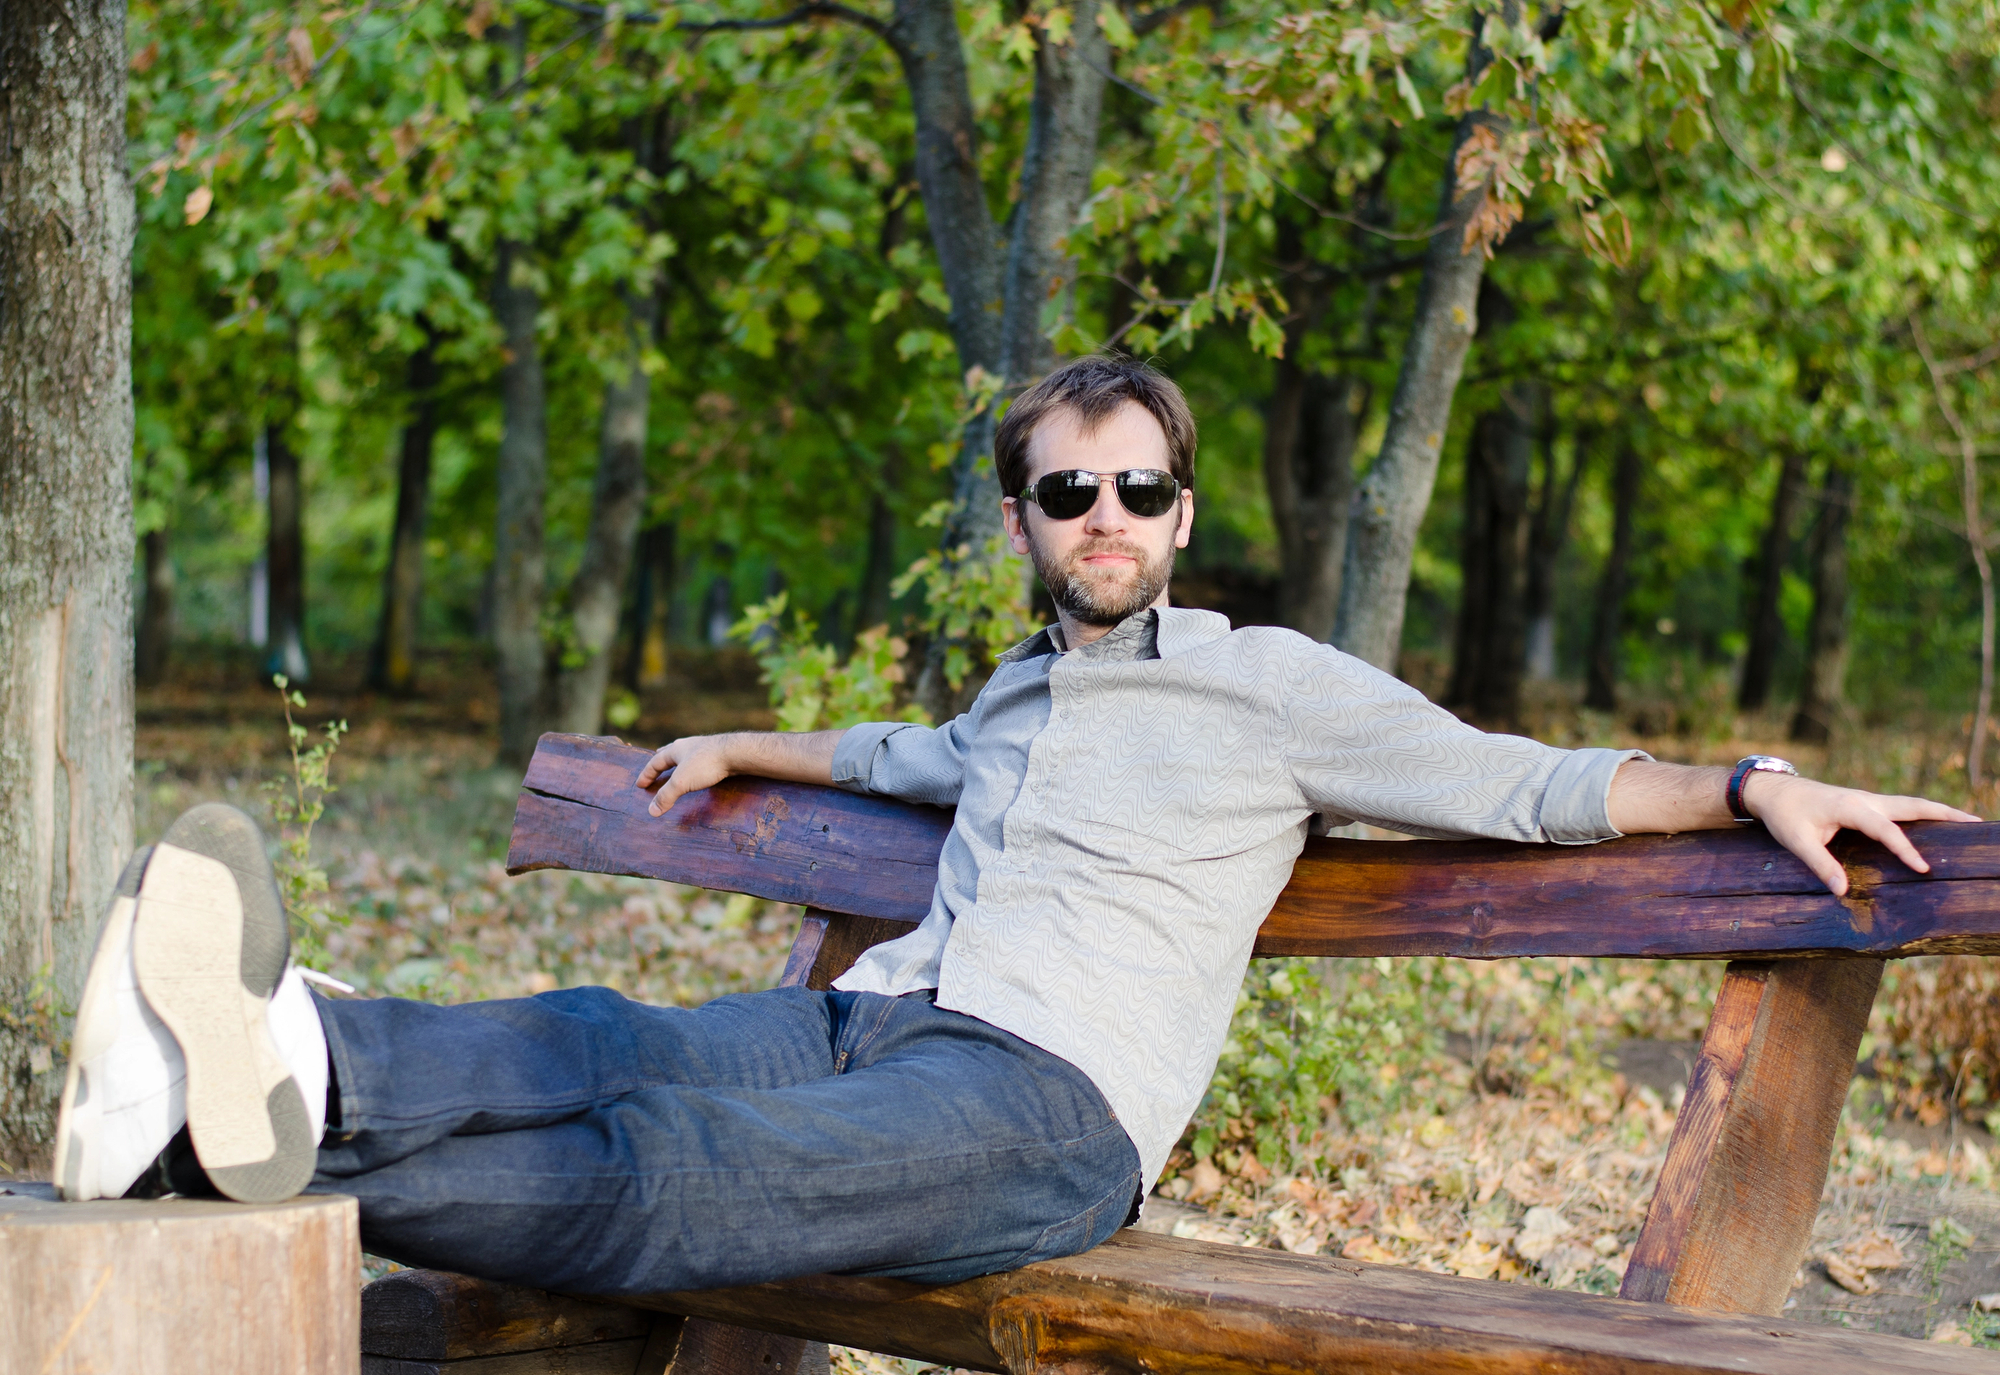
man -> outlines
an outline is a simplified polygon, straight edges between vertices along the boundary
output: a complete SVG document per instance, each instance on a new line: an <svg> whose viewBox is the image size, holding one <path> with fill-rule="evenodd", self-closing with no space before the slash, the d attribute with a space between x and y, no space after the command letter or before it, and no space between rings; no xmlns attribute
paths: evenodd
<svg viewBox="0 0 2000 1375"><path fill-rule="evenodd" d="M68 1197L203 1190L262 1200L306 1188L358 1195L366 1245L395 1259L562 1290L616 1294L729 1285L834 1269L947 1281L1091 1248L1130 1220L1209 1081L1254 937L1312 825L1358 818L1418 834L1583 844L1625 832L1724 827L1754 816L1838 893L1846 880L1825 845L1842 826L1874 836L1915 869L1927 867L1895 823L1973 817L1935 803L1827 787L1747 761L1735 771L1659 765L1637 751L1565 750L1469 729L1387 675L1295 634L1167 605L1167 578L1192 529L1195 425L1177 388L1144 364L1093 356L1063 367L1014 402L995 438L1007 534L1051 589L1060 621L1007 654L967 714L936 729L886 723L805 735L739 734L678 740L658 751L637 782L660 785L653 813L735 772L820 783L957 806L930 914L909 935L869 951L829 994L794 988L723 998L695 1010L644 1008L600 988L443 1009L394 999L316 1002L284 963L283 920L254 827L228 808L196 808L135 862L105 927L81 1010L58 1168Z"/></svg>

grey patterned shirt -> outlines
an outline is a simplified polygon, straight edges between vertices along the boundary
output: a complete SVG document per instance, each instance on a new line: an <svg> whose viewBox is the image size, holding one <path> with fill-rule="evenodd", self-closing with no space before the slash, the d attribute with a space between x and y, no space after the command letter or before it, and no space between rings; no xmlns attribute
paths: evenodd
<svg viewBox="0 0 2000 1375"><path fill-rule="evenodd" d="M958 808L941 856L930 914L911 933L867 951L835 987L891 995L936 988L938 1005L977 1016L1075 1064L1096 1083L1136 1145L1148 1190L1211 1080L1258 927L1287 881L1309 829L1359 820L1419 836L1587 843L1613 836L1606 805L1613 772L1638 751L1566 750L1468 727L1386 673L1286 629L1236 629L1214 612L1172 609L1133 615L1099 640L1069 652L1053 626L1008 652L967 713L936 729L891 722L853 726L839 739L832 772L840 787Z"/></svg>

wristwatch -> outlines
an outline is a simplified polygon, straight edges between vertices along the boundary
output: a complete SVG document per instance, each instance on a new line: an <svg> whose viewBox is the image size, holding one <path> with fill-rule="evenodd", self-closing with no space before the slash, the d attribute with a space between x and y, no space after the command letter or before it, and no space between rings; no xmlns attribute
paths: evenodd
<svg viewBox="0 0 2000 1375"><path fill-rule="evenodd" d="M1759 820L1744 807L1743 789L1749 775L1756 772L1764 772L1798 776L1798 769L1789 761L1770 755L1754 754L1745 757L1736 764L1729 778L1726 790L1726 803L1733 817L1739 824L1753 824Z"/></svg>

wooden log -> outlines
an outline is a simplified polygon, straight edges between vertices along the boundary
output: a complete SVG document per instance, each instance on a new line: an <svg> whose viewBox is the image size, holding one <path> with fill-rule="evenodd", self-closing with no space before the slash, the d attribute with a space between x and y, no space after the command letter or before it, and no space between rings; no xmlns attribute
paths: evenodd
<svg viewBox="0 0 2000 1375"><path fill-rule="evenodd" d="M844 914L828 914L826 931L819 945L807 984L818 991L830 988L833 981L849 970L862 953L876 945L909 933L913 929L912 925L891 920Z"/></svg>
<svg viewBox="0 0 2000 1375"><path fill-rule="evenodd" d="M953 813L815 786L739 777L682 798L663 818L647 815L652 795L633 786L650 753L593 736L543 735L523 783L508 860L510 873L552 867L657 878L835 910L918 921L929 908L939 853Z"/></svg>
<svg viewBox="0 0 2000 1375"><path fill-rule="evenodd" d="M1729 966L1673 1132L1653 1201L1621 1287L1622 1297L1732 1312L1778 1314L1809 1245L1840 1115L1883 966L1878 960L1735 962Z"/></svg>
<svg viewBox="0 0 2000 1375"><path fill-rule="evenodd" d="M534 1289L501 1285L440 1271L403 1269L368 1284L361 1297L361 1351L367 1356L435 1362L634 1340L642 1345L653 1329L653 1314L617 1304L565 1297Z"/></svg>
<svg viewBox="0 0 2000 1375"><path fill-rule="evenodd" d="M359 1211L353 1198L317 1195L268 1206L182 1199L72 1203L0 1192L0 1375L71 1375L114 1371L121 1375L269 1375L356 1375L359 1349Z"/></svg>
<svg viewBox="0 0 2000 1375"><path fill-rule="evenodd" d="M932 1363L1020 1375L1059 1371L1239 1372L1254 1375L1339 1371L1346 1375L1412 1375L1443 1370L1500 1375L1667 1375L1994 1375L1991 1354L1897 1338L1371 1265L1157 1236L1127 1230L1087 1254L950 1286L930 1287L900 1281L831 1276L702 1293L661 1295L629 1300L672 1311L804 1335Z"/></svg>
<svg viewBox="0 0 2000 1375"><path fill-rule="evenodd" d="M1913 873L1864 836L1844 832L1834 844L1854 886L1838 900L1760 828L1627 838L1587 848L1472 842L1310 840L1256 942L1258 955L1445 955L1484 959L1557 955L1683 958L1837 955L1885 958L1937 952L2000 953L2000 824L1921 823L1907 829L1934 867L1930 877ZM663 819L646 816L647 795L632 785L648 753L595 737L544 736L521 792L509 857L510 872L557 868L648 876L884 920L915 922L927 913L951 812L806 785L740 778L683 798Z"/></svg>

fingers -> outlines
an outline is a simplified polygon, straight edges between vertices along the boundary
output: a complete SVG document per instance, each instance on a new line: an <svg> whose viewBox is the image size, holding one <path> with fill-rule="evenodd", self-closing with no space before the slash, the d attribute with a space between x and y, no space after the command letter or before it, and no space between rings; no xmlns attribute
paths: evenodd
<svg viewBox="0 0 2000 1375"><path fill-rule="evenodd" d="M679 760L682 748L688 742L677 739L655 751L635 780L635 786L642 789L650 787L659 777L673 767Z"/></svg>
<svg viewBox="0 0 2000 1375"><path fill-rule="evenodd" d="M1893 821L1937 820L1967 823L1980 822L1983 818L1957 808L1925 798L1902 796L1893 796L1874 799Z"/></svg>
<svg viewBox="0 0 2000 1375"><path fill-rule="evenodd" d="M1842 824L1859 831L1880 843L1907 866L1918 873L1928 873L1930 867L1901 828L1883 812L1875 808L1864 806L1853 809L1853 814L1842 818Z"/></svg>
<svg viewBox="0 0 2000 1375"><path fill-rule="evenodd" d="M1823 883L1835 897L1844 896L1849 888L1845 869L1830 852L1825 842L1834 832L1832 828L1772 826L1767 822L1767 830L1801 861L1813 875Z"/></svg>
<svg viewBox="0 0 2000 1375"><path fill-rule="evenodd" d="M662 779L648 809L651 816L664 815L683 795L710 787L730 775L731 769L725 752L717 742L720 737L697 737L675 741L657 751L641 771L636 781L637 786L645 788Z"/></svg>

